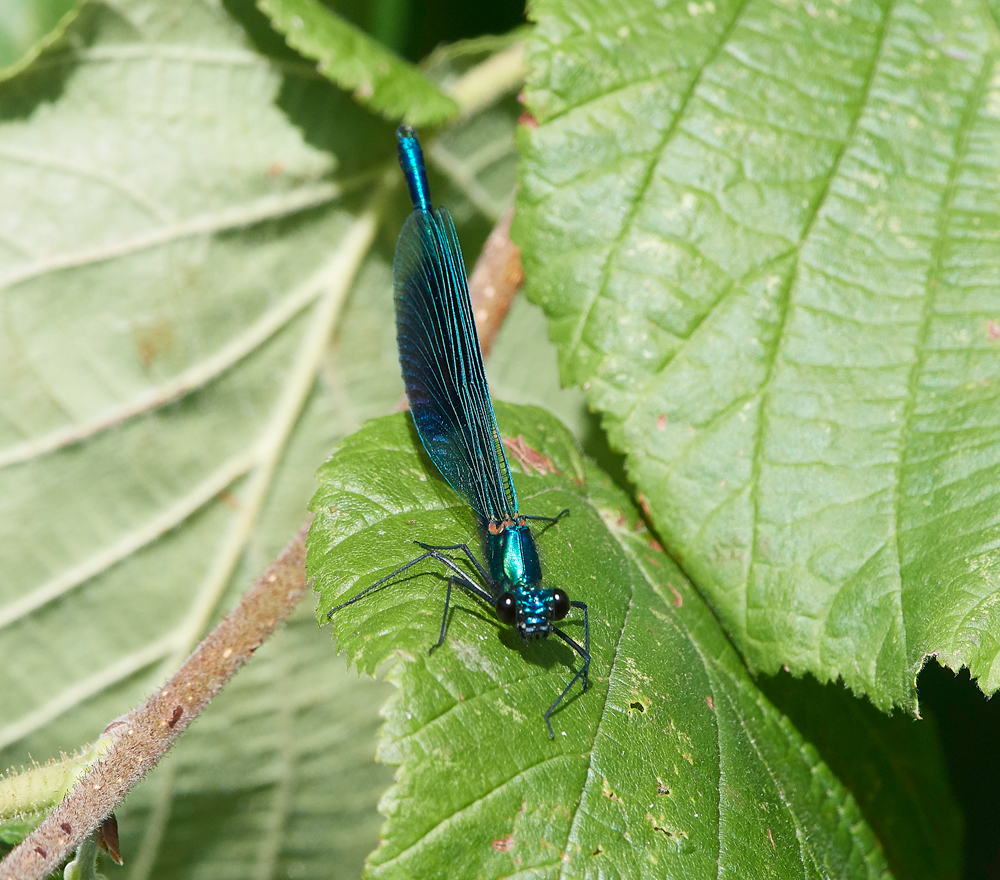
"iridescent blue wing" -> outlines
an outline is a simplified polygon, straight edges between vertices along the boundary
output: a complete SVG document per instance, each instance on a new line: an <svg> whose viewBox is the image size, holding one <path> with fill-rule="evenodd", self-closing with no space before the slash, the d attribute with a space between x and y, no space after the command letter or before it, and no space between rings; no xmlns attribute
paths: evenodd
<svg viewBox="0 0 1000 880"><path fill-rule="evenodd" d="M461 497L484 518L498 523L517 516L516 495L494 414L473 315L461 249L452 219L446 208L414 211L405 222L397 243L393 268L397 337L401 368L412 416L424 448L442 475Z"/></svg>

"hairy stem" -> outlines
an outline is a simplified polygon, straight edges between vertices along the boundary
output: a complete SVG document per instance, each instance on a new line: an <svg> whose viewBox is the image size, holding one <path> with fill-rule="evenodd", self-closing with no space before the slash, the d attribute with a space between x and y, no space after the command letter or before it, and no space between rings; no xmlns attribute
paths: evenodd
<svg viewBox="0 0 1000 880"><path fill-rule="evenodd" d="M44 878L90 835L166 752L172 743L286 617L305 593L305 544L308 522L220 624L207 636L166 684L143 704L110 725L104 734L111 739L110 747L92 769L41 824L0 864L0 879Z"/></svg>

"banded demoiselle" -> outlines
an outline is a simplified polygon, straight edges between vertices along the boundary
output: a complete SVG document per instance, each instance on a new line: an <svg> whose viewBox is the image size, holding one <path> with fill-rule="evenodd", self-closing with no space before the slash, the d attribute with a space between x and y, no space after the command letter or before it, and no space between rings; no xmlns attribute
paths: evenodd
<svg viewBox="0 0 1000 880"><path fill-rule="evenodd" d="M432 208L423 154L416 134L408 125L397 129L398 153L413 207L396 243L393 273L398 353L411 414L424 449L445 480L477 514L488 563L484 567L466 543L435 546L416 542L425 552L330 611L327 618L429 557L450 570L440 631L431 653L444 642L453 585L457 585L492 607L501 623L513 626L524 641L543 639L551 633L566 642L583 660L580 668L543 715L551 738L555 735L549 718L578 680L587 691L590 656L587 605L573 600L561 589L542 586L542 570L528 521L556 523L568 510L553 517L520 515L515 489L493 409L474 320L462 254L453 220L446 207ZM584 642L582 646L553 623L566 617L571 607L583 611ZM478 585L445 551L463 553L486 586Z"/></svg>

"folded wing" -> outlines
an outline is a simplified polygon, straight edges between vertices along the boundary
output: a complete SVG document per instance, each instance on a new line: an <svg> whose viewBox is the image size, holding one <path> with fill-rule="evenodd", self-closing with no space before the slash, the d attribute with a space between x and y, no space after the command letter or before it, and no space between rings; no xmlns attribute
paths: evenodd
<svg viewBox="0 0 1000 880"><path fill-rule="evenodd" d="M413 419L425 450L448 483L487 521L500 522L517 517L516 496L491 401L471 305L462 254L452 219L446 208L431 211L415 210L404 225L397 243L393 268L398 348L402 373Z"/></svg>

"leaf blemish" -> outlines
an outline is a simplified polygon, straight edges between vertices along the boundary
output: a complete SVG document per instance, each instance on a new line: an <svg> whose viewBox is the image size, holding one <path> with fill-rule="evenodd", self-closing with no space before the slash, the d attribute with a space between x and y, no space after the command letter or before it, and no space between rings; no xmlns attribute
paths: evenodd
<svg viewBox="0 0 1000 880"><path fill-rule="evenodd" d="M670 588L673 593L674 597L672 601L673 606L679 608L683 606L683 599L680 593L677 589L672 583L668 582L667 586Z"/></svg>
<svg viewBox="0 0 1000 880"><path fill-rule="evenodd" d="M670 788L661 777L657 777L657 795L662 796L670 796Z"/></svg>
<svg viewBox="0 0 1000 880"><path fill-rule="evenodd" d="M598 845L592 854L593 858L594 857L601 855L604 851L601 845Z"/></svg>
<svg viewBox="0 0 1000 880"><path fill-rule="evenodd" d="M170 322L164 319L160 319L148 326L138 329L134 333L134 343L138 354L144 366L149 368L155 360L170 349L172 344L172 326Z"/></svg>
<svg viewBox="0 0 1000 880"><path fill-rule="evenodd" d="M670 839L683 838L688 838L687 832L672 829L666 826L666 821L665 816L653 817L651 813L647 812L646 818L651 824L654 832L660 833Z"/></svg>

